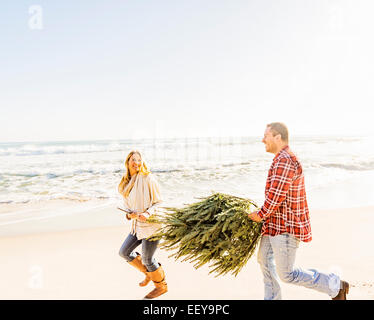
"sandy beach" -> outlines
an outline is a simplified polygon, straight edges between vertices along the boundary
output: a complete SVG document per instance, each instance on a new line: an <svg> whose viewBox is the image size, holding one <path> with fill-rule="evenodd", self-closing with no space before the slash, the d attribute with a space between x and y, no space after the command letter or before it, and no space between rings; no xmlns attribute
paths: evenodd
<svg viewBox="0 0 374 320"><path fill-rule="evenodd" d="M0 241L0 249L2 256L0 279L0 299L141 299L154 287L151 283L145 288L138 287L138 282L144 277L124 261L118 254L119 249L129 230L129 223L123 222L122 226L90 227L67 231L35 232L25 235L1 236ZM342 278L350 282L351 287L348 299L374 299L374 252L371 248L374 238L371 228L374 222L374 206L361 208L328 210L311 210L311 216L313 239L311 243L301 244L297 254L296 264L304 268L316 268L327 272L332 271L340 273ZM158 250L155 257L162 263L166 273L169 292L157 299L263 299L263 290L262 275L254 255L237 277L225 276L216 278L212 275L208 275L209 268L205 266L197 270L188 262L177 262L172 258L167 258L170 252ZM307 300L316 299L329 300L327 295L305 288L282 283L283 299L302 299ZM111 214L115 211L114 207L97 208L101 214ZM72 215L62 219L75 219Z"/></svg>
<svg viewBox="0 0 374 320"><path fill-rule="evenodd" d="M370 86L374 72L372 36L374 1L276 1L94 1L4 1L0 3L2 44L0 142L0 300L141 300L154 289L154 283L139 287L145 276L118 254L130 231L131 223L117 207L153 214L160 208L181 208L218 193L248 199L259 209L265 204L267 213L278 210L287 215L287 221L274 221L274 228L291 227L309 240L309 228L304 209L309 208L313 241L300 243L296 255L295 267L337 274L351 285L347 300L374 300L374 135L373 116L374 94ZM173 260L172 252L159 248L153 256L165 270L168 292L155 300L264 300L263 275L257 260L258 248L237 276L229 275L214 277L208 264L196 270L193 263ZM327 294L281 282L281 297L286 300L332 300ZM228 230L237 226L223 214L217 221L226 225L219 230L212 224L202 241L217 234L236 241L243 235ZM226 258L228 241L208 248ZM210 214L210 208L225 209L221 202L213 207L209 203L198 208ZM286 252L285 261L294 254ZM178 238L184 230L174 232Z"/></svg>

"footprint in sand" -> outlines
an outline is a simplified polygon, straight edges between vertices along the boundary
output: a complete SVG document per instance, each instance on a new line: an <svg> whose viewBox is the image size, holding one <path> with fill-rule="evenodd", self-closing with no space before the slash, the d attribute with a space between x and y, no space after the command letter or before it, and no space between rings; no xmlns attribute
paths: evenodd
<svg viewBox="0 0 374 320"><path fill-rule="evenodd" d="M355 299L367 299L374 300L374 282L366 281L355 281L357 282L352 282L351 281L350 286L353 290L350 292L350 296Z"/></svg>

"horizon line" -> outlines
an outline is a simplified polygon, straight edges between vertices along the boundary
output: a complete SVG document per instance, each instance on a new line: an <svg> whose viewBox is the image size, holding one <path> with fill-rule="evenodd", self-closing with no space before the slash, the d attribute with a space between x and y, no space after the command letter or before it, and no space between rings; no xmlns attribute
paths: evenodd
<svg viewBox="0 0 374 320"><path fill-rule="evenodd" d="M117 138L95 139L86 139L64 140L38 140L6 141L0 141L0 144L26 143L44 143L61 142L59 143L68 142L95 142L118 141L128 141L151 140L163 140L170 139L174 140L189 139L195 139L202 138L206 139L213 138L255 138L262 137L262 135L229 135L225 136L221 135L211 136L199 135L201 136L184 136L178 137L174 136L170 137L154 137L132 138ZM311 133L307 134L300 134L290 135L290 139L292 142L292 137L339 137L337 136L346 137L361 137L365 136L369 137L374 135L373 133L350 134L334 133L326 133L320 134Z"/></svg>

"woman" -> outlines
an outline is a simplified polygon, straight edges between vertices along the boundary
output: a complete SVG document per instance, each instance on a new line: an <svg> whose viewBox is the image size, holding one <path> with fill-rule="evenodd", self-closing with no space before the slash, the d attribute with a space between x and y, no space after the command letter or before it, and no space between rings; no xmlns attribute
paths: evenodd
<svg viewBox="0 0 374 320"><path fill-rule="evenodd" d="M165 281L165 275L160 263L155 260L154 255L159 241L151 241L146 239L157 231L160 226L158 224L145 222L154 213L157 206L161 201L161 197L159 187L156 180L147 168L146 164L142 160L140 152L136 151L131 151L125 161L126 173L122 178L118 188L119 193L123 195L125 209L130 213L126 214L127 219L132 221L130 233L124 242L119 253L127 262L146 275L146 278L138 285L145 286L152 280L156 288L148 294L145 298L150 299L157 297L167 292L167 285ZM142 243L142 256L133 250Z"/></svg>

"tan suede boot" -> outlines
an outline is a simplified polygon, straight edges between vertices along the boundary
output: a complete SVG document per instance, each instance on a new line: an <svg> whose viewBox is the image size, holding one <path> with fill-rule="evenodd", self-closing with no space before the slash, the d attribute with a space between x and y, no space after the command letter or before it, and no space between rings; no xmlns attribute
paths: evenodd
<svg viewBox="0 0 374 320"><path fill-rule="evenodd" d="M148 276L150 277L153 282L156 288L146 295L144 299L152 299L157 297L167 292L168 291L167 284L165 280L165 275L160 263L159 268L152 272L147 272Z"/></svg>
<svg viewBox="0 0 374 320"><path fill-rule="evenodd" d="M140 271L146 275L146 277L143 281L139 283L139 286L145 286L149 283L151 279L147 273L147 271L146 267L143 263L140 255L137 255L137 257L128 263L133 266Z"/></svg>

